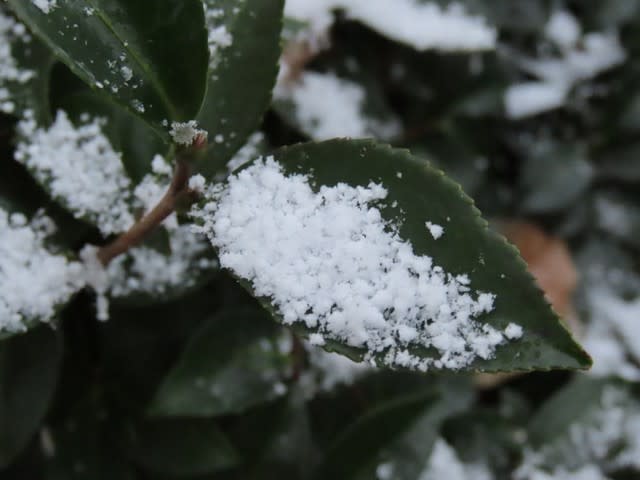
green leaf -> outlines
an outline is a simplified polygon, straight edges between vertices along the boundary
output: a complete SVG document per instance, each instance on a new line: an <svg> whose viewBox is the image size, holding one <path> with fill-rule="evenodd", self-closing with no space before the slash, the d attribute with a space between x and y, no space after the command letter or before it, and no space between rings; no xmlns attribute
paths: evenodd
<svg viewBox="0 0 640 480"><path fill-rule="evenodd" d="M494 358L483 359L476 357L465 369L489 372L565 368L587 368L592 361L574 340L547 303L516 250L499 235L489 230L471 201L457 185L440 172L414 157L408 151L395 149L369 141L334 140L325 142L304 144L280 150L274 156L287 174L307 173L311 176L313 189L342 183L365 187L371 182L381 182L388 192L384 205L379 206L382 217L396 226L400 238L411 243L414 254L432 257L434 263L452 275L468 275L472 289L496 294L493 310L477 317L476 321L503 331L511 321L521 326L524 332L522 338L496 347ZM367 352L347 346L336 337L326 337L326 348L357 358ZM408 346L412 354L425 359L437 359L439 354L433 347L427 348L415 345ZM444 238L436 241L425 227L426 220L444 227ZM268 298L261 298L262 303L278 320L283 318ZM305 327L299 321L292 324L307 334L323 331ZM384 351L373 356L379 364L385 364ZM253 288L246 279L240 281L250 292Z"/></svg>
<svg viewBox="0 0 640 480"><path fill-rule="evenodd" d="M188 476L208 474L235 466L239 460L238 455L216 423L210 420L196 419L187 420L169 420L145 422L137 426L132 433L130 453L135 462L150 471L173 476Z"/></svg>
<svg viewBox="0 0 640 480"><path fill-rule="evenodd" d="M278 69L278 59L280 55L280 36L282 25L283 0L247 0L243 2L228 0L205 0L205 5L210 17L208 21L210 32L218 28L224 28L232 43L227 47L219 46L210 59L211 65L208 75L208 90L198 118L200 126L208 131L210 144L206 158L197 168L209 178L224 168L225 164L246 141L247 137L259 126L264 112L269 104Z"/></svg>
<svg viewBox="0 0 640 480"><path fill-rule="evenodd" d="M212 416L241 412L255 405L272 400L282 395L287 390L281 382L289 365L289 352L280 352L277 339L286 333L277 328L261 310L244 309L222 312L212 317L195 335L176 364L165 379L150 406L150 414L160 416Z"/></svg>
<svg viewBox="0 0 640 480"><path fill-rule="evenodd" d="M445 390L436 389L418 394L407 394L391 400L371 409L349 425L327 450L326 456L319 470L317 478L345 478L361 480L376 478L376 470L380 464L389 464L393 469L395 480L409 480L417 478L425 467L432 446L438 436L438 430L442 421L447 417L458 412L467 406L471 398L466 391Z"/></svg>
<svg viewBox="0 0 640 480"><path fill-rule="evenodd" d="M8 113L20 118L29 109L36 121L42 124L46 124L50 122L48 91L50 72L54 59L48 48L37 39L28 34L22 25L18 21L5 38L9 40L10 55L5 61L10 65L14 61L17 71L26 76L14 80L0 79L0 90L5 89L6 95L0 95L0 112ZM5 18L5 7L0 4L0 16ZM8 27L8 22L14 22L13 18L7 17L3 24Z"/></svg>
<svg viewBox="0 0 640 480"><path fill-rule="evenodd" d="M91 384L91 390L87 390L86 375L82 384L82 393L76 392L76 396L65 399L64 408L69 410L66 414L54 419L51 424L47 426L42 435L42 443L46 461L45 468L46 474L41 477L50 480L80 480L89 478L99 480L117 479L133 480L137 477L123 447L126 439L123 419L110 409L99 393L100 387Z"/></svg>
<svg viewBox="0 0 640 480"><path fill-rule="evenodd" d="M42 326L23 335L15 336L0 343L0 468L6 467L27 444L37 430L48 408L53 395L58 377L62 353L61 338L47 326Z"/></svg>
<svg viewBox="0 0 640 480"><path fill-rule="evenodd" d="M536 459L546 466L561 465L570 468L577 468L587 463L600 465L605 471L635 464L634 444L637 433L635 426L640 418L640 404L633 398L629 385L613 380L582 376L577 378L555 394L542 406L531 420L529 427L531 447L538 449Z"/></svg>
<svg viewBox="0 0 640 480"><path fill-rule="evenodd" d="M55 55L71 68L73 72L94 89L100 90L145 120L167 138L167 129L163 122L190 120L196 116L205 93L208 50L202 3L198 0L166 0L159 3L152 0L129 1L125 0L71 0L57 3L46 13L31 2L20 0L8 0L9 5L23 22L52 49Z"/></svg>
<svg viewBox="0 0 640 480"><path fill-rule="evenodd" d="M524 193L522 208L527 212L542 213L560 210L569 206L573 203L588 189L594 176L594 169L588 161L584 146L566 144L542 143L525 162L521 176L521 182Z"/></svg>

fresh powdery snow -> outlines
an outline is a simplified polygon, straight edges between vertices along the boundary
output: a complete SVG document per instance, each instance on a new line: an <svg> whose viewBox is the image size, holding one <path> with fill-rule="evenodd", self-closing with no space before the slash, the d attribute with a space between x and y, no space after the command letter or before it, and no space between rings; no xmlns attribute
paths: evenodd
<svg viewBox="0 0 640 480"><path fill-rule="evenodd" d="M12 53L12 45L17 42L29 42L30 38L26 31L25 27L20 23L16 22L13 18L6 16L0 10L0 112L11 114L15 112L15 103L11 100L11 96L7 86L10 83L24 84L34 77L35 73L33 71L20 68Z"/></svg>
<svg viewBox="0 0 640 480"><path fill-rule="evenodd" d="M497 346L509 340L504 333L475 319L492 310L495 297L492 293L472 291L467 275L453 276L434 264L430 257L414 255L411 244L401 239L390 224L383 219L376 205L387 197L387 190L380 184L354 187L341 183L333 187L323 186L316 192L311 187L312 179L307 175L298 174L286 175L279 163L271 157L257 160L253 165L231 176L224 187L213 187L206 193L208 203L191 213L201 223L196 229L207 234L213 245L218 248L221 265L251 283L256 294L271 299L287 324L301 322L318 333L312 340L320 345L325 337L367 350L365 358L373 363L374 355L382 355L384 365L426 370L431 367L457 369L467 366L476 358L491 359ZM422 358L411 351L413 347L433 347L438 353L435 359Z"/></svg>
<svg viewBox="0 0 640 480"><path fill-rule="evenodd" d="M65 256L54 253L47 249L45 243L47 239L55 230L55 226L49 218L41 214L37 215L29 222L23 214L17 213L12 214L0 207L0 333L26 331L28 321L37 321L46 322L51 321L55 314L56 307L65 302L78 290L83 286L81 263L68 260Z"/></svg>
<svg viewBox="0 0 640 480"><path fill-rule="evenodd" d="M280 83L275 92L276 98L292 102L295 110L295 115L303 130L315 140L323 140L338 137L346 137L359 138L367 137L388 138L393 136L399 132L398 122L393 119L384 122L370 118L363 110L366 94L363 88L355 83L338 77L330 73L304 72L295 83Z"/></svg>
<svg viewBox="0 0 640 480"><path fill-rule="evenodd" d="M419 50L465 51L494 49L498 33L493 27L489 26L483 17L469 14L462 3L454 2L443 8L436 2L413 0L286 0L284 15L309 24L311 36L318 36L329 28L333 21L332 10L342 10L348 18L359 21L391 39L411 46Z"/></svg>
<svg viewBox="0 0 640 480"><path fill-rule="evenodd" d="M430 233L432 237L436 240L440 238L444 233L444 228L440 225L427 221L426 226Z"/></svg>
<svg viewBox="0 0 640 480"><path fill-rule="evenodd" d="M77 126L72 123L64 111L59 110L52 125L48 128L38 127L30 112L18 123L18 131L21 139L16 148L15 159L26 166L56 199L68 207L77 217L91 219L105 235L122 232L135 222L127 202L130 190L130 181L123 167L120 153L114 151L109 141L101 131L105 120L97 118L91 119L87 116L83 117L82 122Z"/></svg>
<svg viewBox="0 0 640 480"><path fill-rule="evenodd" d="M212 68L216 67L220 61L219 52L232 45L234 39L224 23L225 19L224 9L218 8L211 8L207 6L207 2L204 2L205 16L208 32L208 44L210 55L210 61Z"/></svg>

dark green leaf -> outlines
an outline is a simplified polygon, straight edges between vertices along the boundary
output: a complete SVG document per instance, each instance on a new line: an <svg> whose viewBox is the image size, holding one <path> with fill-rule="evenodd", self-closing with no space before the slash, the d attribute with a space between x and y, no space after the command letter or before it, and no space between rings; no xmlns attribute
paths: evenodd
<svg viewBox="0 0 640 480"><path fill-rule="evenodd" d="M22 78L18 78L14 80L0 80L0 90L5 89L5 95L0 94L0 112L8 113L21 118L26 111L31 111L35 120L41 124L46 124L50 122L48 91L50 71L54 61L52 54L38 39L34 38L24 29L24 34L20 31L25 27L17 23L6 36L9 41L10 56L5 62L11 62L11 57L15 62L15 66L20 73L29 75ZM4 6L0 4L0 15L4 16Z"/></svg>
<svg viewBox="0 0 640 480"><path fill-rule="evenodd" d="M281 381L289 364L289 352L280 352L277 339L286 333L277 328L262 311L247 309L220 313L212 317L194 337L184 352L180 360L165 379L150 407L151 414L162 416L212 416L240 412L250 407L276 398L287 390ZM278 386L284 391L279 391Z"/></svg>
<svg viewBox="0 0 640 480"><path fill-rule="evenodd" d="M183 476L202 475L230 468L236 465L240 461L236 452L215 422L208 420L200 419L196 420L169 420L145 422L137 426L132 433L132 437L130 451L134 461L150 471L173 476Z"/></svg>
<svg viewBox="0 0 640 480"><path fill-rule="evenodd" d="M49 326L42 326L25 334L0 341L0 468L8 465L17 454L21 451L36 432L48 408L53 395L58 377L62 353L61 339Z"/></svg>
<svg viewBox="0 0 640 480"><path fill-rule="evenodd" d="M636 143L611 150L604 155L597 169L598 175L602 178L624 182L636 182L640 181L640 143Z"/></svg>
<svg viewBox="0 0 640 480"><path fill-rule="evenodd" d="M73 0L58 2L46 13L31 2L20 0L8 0L9 4L21 20L52 49L55 55L66 64L83 80L93 88L104 92L135 114L141 117L166 136L168 132L164 122L189 120L195 117L200 107L205 92L208 51L202 4L199 0L166 0L159 3L152 0L129 1Z"/></svg>
<svg viewBox="0 0 640 480"><path fill-rule="evenodd" d="M580 197L590 185L594 174L594 169L587 159L585 149L580 146L570 145L548 144L544 143L537 146L532 156L525 161L521 178L522 187L524 191L522 208L529 212L541 213L559 210L568 207Z"/></svg>
<svg viewBox="0 0 640 480"><path fill-rule="evenodd" d="M227 48L221 47L212 55L206 96L198 118L201 127L209 132L210 145L206 159L198 168L209 177L224 169L225 164L246 141L247 137L259 126L263 114L268 106L278 70L278 59L280 55L280 36L282 25L283 0L249 0L242 2L227 0L205 0L206 9L211 12L221 11L221 16L209 20L210 31L223 25L233 42Z"/></svg>
<svg viewBox="0 0 640 480"><path fill-rule="evenodd" d="M381 182L388 192L385 206L379 207L383 217L397 225L400 238L410 242L416 255L430 256L434 263L453 275L467 274L472 288L497 295L493 311L478 317L478 321L502 331L511 321L523 327L524 335L519 339L497 347L494 357L485 360L477 358L466 368L483 371L498 371L589 367L590 359L576 343L545 300L515 249L500 236L490 231L471 201L458 186L441 173L403 150L396 150L368 141L335 140L326 142L305 144L283 149L274 155L287 173L310 173L315 188L335 185L342 182L355 186L366 186L372 181ZM425 227L425 220L444 226L446 239L435 240ZM334 339L328 338L327 348L357 357L359 353ZM410 352L423 358L437 358L437 351L416 346ZM268 299L262 299L262 304L278 318L282 318ZM384 364L382 353L374 358ZM251 291L249 283L242 280L243 285Z"/></svg>
<svg viewBox="0 0 640 480"><path fill-rule="evenodd" d="M471 398L463 395L458 391L449 391L444 390L401 396L373 408L347 427L329 448L324 461L320 468L318 478L332 478L367 479L376 478L376 470L380 464L388 464L393 469L395 480L409 480L417 478L424 469L432 446L438 436L438 431L441 423L446 417L456 413L467 405Z"/></svg>

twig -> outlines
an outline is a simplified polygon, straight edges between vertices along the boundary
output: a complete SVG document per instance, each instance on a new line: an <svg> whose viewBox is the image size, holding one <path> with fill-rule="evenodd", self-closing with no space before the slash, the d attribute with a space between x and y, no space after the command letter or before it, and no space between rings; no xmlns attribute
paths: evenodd
<svg viewBox="0 0 640 480"><path fill-rule="evenodd" d="M97 257L103 266L107 266L113 259L143 241L146 236L176 210L177 201L189 192L188 185L191 172L191 161L194 154L206 147L206 138L196 138L191 146L178 155L172 181L166 193L154 208L136 222L129 230L122 234L112 242L100 248L97 253Z"/></svg>

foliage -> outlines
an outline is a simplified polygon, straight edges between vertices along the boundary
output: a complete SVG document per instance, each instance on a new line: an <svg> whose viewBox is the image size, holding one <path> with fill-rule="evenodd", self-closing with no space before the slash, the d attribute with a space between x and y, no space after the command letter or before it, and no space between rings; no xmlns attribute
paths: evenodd
<svg viewBox="0 0 640 480"><path fill-rule="evenodd" d="M253 479L477 479L625 479L640 474L640 346L637 252L640 106L637 72L640 2L619 0L587 7L580 2L453 0L139 0L8 0L0 5L0 478Z"/></svg>

